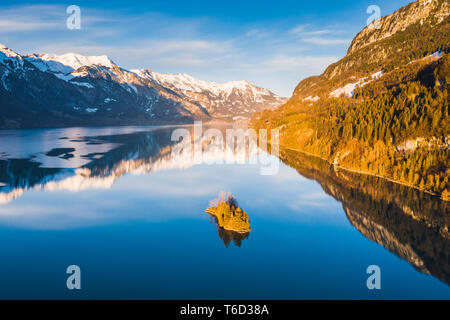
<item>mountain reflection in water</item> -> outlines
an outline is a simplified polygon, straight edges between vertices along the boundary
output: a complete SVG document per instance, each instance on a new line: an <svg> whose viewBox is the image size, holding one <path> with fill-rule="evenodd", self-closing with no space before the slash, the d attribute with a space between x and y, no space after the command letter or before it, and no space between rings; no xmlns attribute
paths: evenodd
<svg viewBox="0 0 450 320"><path fill-rule="evenodd" d="M249 239L250 232L238 232L230 230L225 229L219 225L217 217L213 216L211 216L211 220L215 225L216 226L219 238L220 238L228 249L232 241L236 247L241 247L242 243L242 241Z"/></svg>
<svg viewBox="0 0 450 320"><path fill-rule="evenodd" d="M295 152L282 150L279 158L306 178L317 181L325 192L340 202L351 224L367 238L378 243L399 257L405 260L420 272L429 274L450 285L450 262L449 210L448 203L416 190L369 176L364 176L336 169L324 161ZM6 205L25 194L29 190L59 190L78 191L92 189L108 189L122 176L129 173L149 174L157 171L188 168L196 164L191 158L174 160L171 155L176 142L171 141L172 128L153 129L141 129L131 132L80 136L76 139L63 136L55 136L54 141L43 145L39 150L25 157L10 152L7 135L1 136L0 147L0 205ZM218 235L228 248L231 242L240 247L243 240L249 239L249 233L240 233L218 227ZM259 152L255 147L248 150L235 150L235 154L240 152L245 154L246 159L254 156ZM56 157L68 165L48 166L45 160ZM213 153L204 155L210 160L217 156ZM73 163L84 163L74 167Z"/></svg>
<svg viewBox="0 0 450 320"><path fill-rule="evenodd" d="M281 160L293 168L304 177L315 180L319 183L325 192L341 202L348 219L353 226L367 238L380 244L399 257L407 261L420 272L430 274L444 282L450 285L450 236L448 228L450 222L449 203L432 196L402 185L389 182L377 177L357 174L343 170L337 170L336 167L320 159L290 150L283 150L280 154Z"/></svg>
<svg viewBox="0 0 450 320"><path fill-rule="evenodd" d="M50 150L45 150L46 158L38 158L43 162L37 162L37 154L32 154L26 159L9 158L7 149L0 158L0 204L5 204L23 195L29 189L50 190L60 190L79 191L87 189L109 189L120 176L130 173L137 174L150 173L162 170L185 169L197 164L196 159L188 154L184 157L172 157L172 152L177 142L170 140L174 127L156 129L149 131L113 135L80 137L76 140L68 140L72 143L78 143L83 149L88 145L102 145L111 146L109 150L102 152L94 152L95 148L88 153L79 153L77 157L71 152L77 152L76 148L54 148ZM255 144L249 144L242 150L235 149L232 155L225 153L216 153L214 149L207 149L204 145L203 162L209 162L233 160L237 158L242 159L248 159L257 155L259 151ZM67 163L68 168L46 167L46 161L58 155ZM86 160L88 163L76 168L71 168L71 163L79 163ZM7 137L0 137L1 141L0 148L7 146ZM192 132L193 127L184 127ZM220 127L223 132L228 127ZM44 145L52 145L52 140ZM228 155L232 159L225 159Z"/></svg>
<svg viewBox="0 0 450 320"><path fill-rule="evenodd" d="M232 240L237 247L241 247L242 241L247 239L249 238L250 232L245 233L241 233L224 229L219 227L218 230L218 234L220 238L224 243L226 247L230 247L229 246Z"/></svg>

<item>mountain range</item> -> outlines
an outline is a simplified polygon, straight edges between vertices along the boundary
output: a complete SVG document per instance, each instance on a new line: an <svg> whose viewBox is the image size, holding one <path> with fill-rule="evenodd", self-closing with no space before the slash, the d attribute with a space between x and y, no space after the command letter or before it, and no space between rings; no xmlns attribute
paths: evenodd
<svg viewBox="0 0 450 320"><path fill-rule="evenodd" d="M149 124L187 123L196 120L211 120L215 119L230 120L249 119L254 112L275 108L287 101L266 89L258 87L246 81L233 81L222 84L198 80L186 74L176 74L156 73L149 69L139 70L127 70L119 66L106 56L88 56L72 53L62 55L46 54L21 55L0 43L0 128L16 128L91 125L126 125Z"/></svg>
<svg viewBox="0 0 450 320"><path fill-rule="evenodd" d="M280 128L280 144L286 148L297 150L320 157L339 167L385 178L437 195L446 200L450 200L450 119L449 115L450 53L450 8L448 0L418 0L370 24L355 36L345 57L327 67L321 75L309 77L299 83L289 101L275 110L255 114L251 122L253 128Z"/></svg>

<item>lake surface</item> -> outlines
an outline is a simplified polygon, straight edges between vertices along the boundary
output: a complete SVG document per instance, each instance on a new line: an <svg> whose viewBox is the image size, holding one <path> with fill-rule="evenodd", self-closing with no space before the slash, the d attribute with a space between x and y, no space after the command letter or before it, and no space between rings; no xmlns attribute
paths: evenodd
<svg viewBox="0 0 450 320"><path fill-rule="evenodd" d="M260 155L260 151L246 150L246 163L224 164L199 163L187 158L174 160L172 154L177 143L170 140L174 127L121 127L117 128L77 128L11 131L0 131L0 293L0 298L115 299L428 299L450 299L450 266L449 208L447 203L414 190L374 178L340 171L322 161L290 151L282 151L278 173L271 175L261 175L262 163L251 161ZM250 218L251 232L244 235L221 229L205 211L221 191L232 193ZM68 290L66 267L77 264L81 269L81 290ZM366 268L377 264L381 271L381 290L368 290ZM204 157L219 161L221 156L211 152Z"/></svg>

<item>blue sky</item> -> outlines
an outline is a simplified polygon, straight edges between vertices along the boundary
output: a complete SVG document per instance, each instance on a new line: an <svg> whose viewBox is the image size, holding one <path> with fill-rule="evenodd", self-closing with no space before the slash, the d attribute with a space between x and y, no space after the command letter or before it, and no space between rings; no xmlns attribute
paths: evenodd
<svg viewBox="0 0 450 320"><path fill-rule="evenodd" d="M298 82L308 76L321 73L326 66L344 56L353 37L364 27L369 16L366 10L369 5L379 5L383 17L410 2L406 0L336 1L303 1L299 0L257 1L252 0L200 1L157 0L145 1L75 1L70 3L58 1L16 1L0 1L0 42L21 54L36 53L57 53L77 52L86 55L108 55L114 62L127 69L149 68L157 72L186 73L203 80L222 82L234 80L246 80L285 96L290 96ZM80 6L82 15L81 30L70 30L66 28L66 7L72 4Z"/></svg>

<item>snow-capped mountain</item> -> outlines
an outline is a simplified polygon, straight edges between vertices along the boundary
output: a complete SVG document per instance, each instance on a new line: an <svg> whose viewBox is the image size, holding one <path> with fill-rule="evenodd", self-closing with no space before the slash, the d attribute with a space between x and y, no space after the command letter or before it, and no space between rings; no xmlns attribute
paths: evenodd
<svg viewBox="0 0 450 320"><path fill-rule="evenodd" d="M7 66L11 69L15 70L23 67L23 58L18 54L12 50L0 43L0 64Z"/></svg>
<svg viewBox="0 0 450 320"><path fill-rule="evenodd" d="M91 89L91 94L100 88L105 93L97 104L104 105L108 105L107 111L115 104L123 104L132 101L138 107L149 117L154 120L172 120L175 118L204 118L209 116L205 110L195 102L185 101L171 90L168 89L155 82L139 76L134 73L122 68L116 64L106 56L84 56L73 53L61 55L36 54L25 56L25 59L36 66L40 71L51 73L60 79L71 84ZM110 84L121 86L122 91L125 90L124 96L114 96L117 92ZM105 87L105 82L108 82Z"/></svg>
<svg viewBox="0 0 450 320"><path fill-rule="evenodd" d="M44 54L33 54L26 56L27 60L32 63L43 72L51 72L64 80L74 78L71 73L84 66L90 66L97 65L112 68L114 64L107 56L84 56L74 53L69 53L64 55Z"/></svg>
<svg viewBox="0 0 450 320"><path fill-rule="evenodd" d="M287 101L265 89L257 87L246 81L237 81L221 84L198 80L184 74L171 74L155 73L148 69L130 71L120 67L106 56L88 56L72 53L62 55L46 54L32 54L23 56L0 44L0 128L81 125L107 125L180 123L217 118L237 119L250 117L253 112L276 107Z"/></svg>
<svg viewBox="0 0 450 320"><path fill-rule="evenodd" d="M145 68L145 70L132 70L140 76L156 82L177 92L185 97L188 101L196 101L206 108L209 113L217 117L227 117L232 116L245 118L250 116L255 112L275 108L286 102L286 99L278 96L266 89L258 87L247 81L233 81L222 84L199 80L192 77L186 74L177 74L157 73Z"/></svg>

